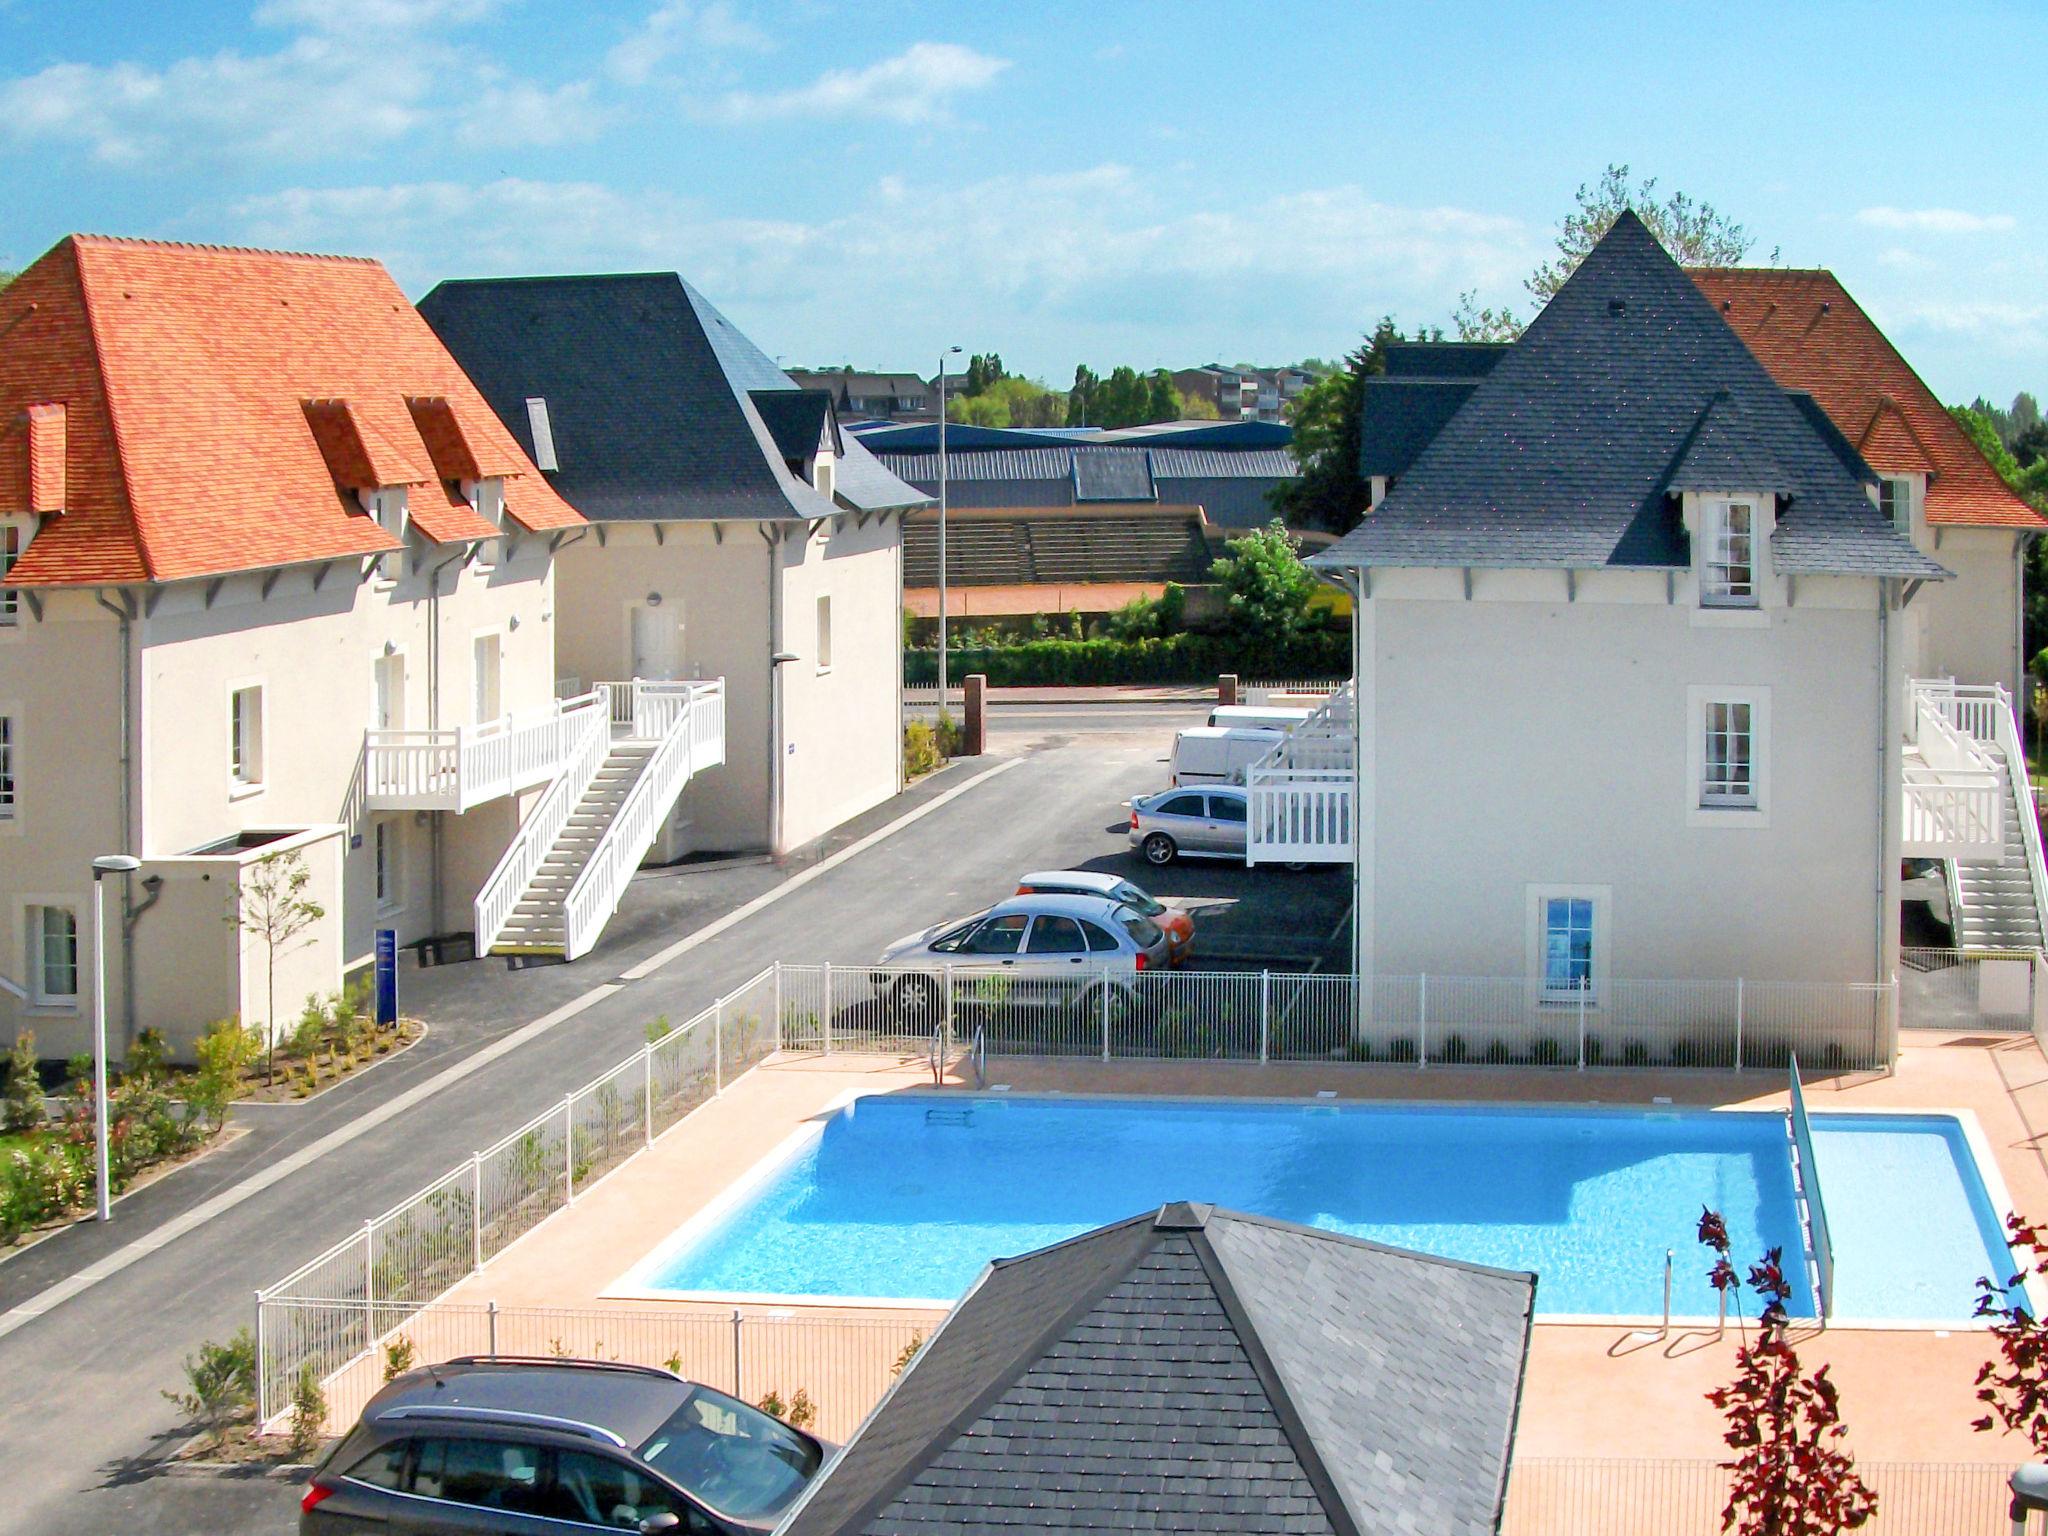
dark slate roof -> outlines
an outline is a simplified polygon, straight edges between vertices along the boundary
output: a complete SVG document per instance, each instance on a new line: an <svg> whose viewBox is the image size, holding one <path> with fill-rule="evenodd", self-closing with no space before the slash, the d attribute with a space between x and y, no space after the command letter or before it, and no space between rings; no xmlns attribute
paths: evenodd
<svg viewBox="0 0 2048 1536"><path fill-rule="evenodd" d="M964 457L982 451L1057 445L1103 446L1129 444L1236 452L1288 450L1292 442L1292 428L1284 423L1256 421L1212 422L1166 422L1119 429L1056 428L993 428L951 423L946 432L948 453ZM852 430L878 453L937 454L938 423L859 423Z"/></svg>
<svg viewBox="0 0 2048 1536"><path fill-rule="evenodd" d="M726 318L673 273L467 280L442 283L418 307L502 421L532 454L526 399L546 398L560 468L546 477L562 496L591 520L792 520L831 516L837 506L792 473L756 400L756 391L804 393ZM928 498L881 470L864 447L849 440L834 481L841 500L863 511L922 505Z"/></svg>
<svg viewBox="0 0 2048 1536"><path fill-rule="evenodd" d="M1472 1536L1499 1529L1529 1335L1536 1277L1437 1259L1331 1233L1176 1203L1027 1256L993 1263L782 1527L783 1536L1013 1536L1020 1530L1211 1532L1229 1536L1352 1536L1393 1531Z"/></svg>
<svg viewBox="0 0 2048 1536"><path fill-rule="evenodd" d="M1439 379L1478 379L1489 373L1511 346L1507 343L1471 342L1396 342L1388 345L1384 352L1385 375L1389 377L1407 377Z"/></svg>
<svg viewBox="0 0 2048 1536"><path fill-rule="evenodd" d="M1360 415L1360 475L1365 478L1402 475L1471 395L1477 382L1470 378L1373 377L1363 382Z"/></svg>
<svg viewBox="0 0 2048 1536"><path fill-rule="evenodd" d="M1710 403L1725 394L1733 418L1745 422L1788 490L1770 545L1776 570L1938 579L1949 574L1896 533L1831 446L1633 214L1624 214L1361 525L1312 562L1325 569L1376 566L1682 567L1690 562L1670 483Z"/></svg>
<svg viewBox="0 0 2048 1536"><path fill-rule="evenodd" d="M1073 450L1072 459L1076 501L1149 501L1155 497L1148 452L1109 448L1082 448Z"/></svg>
<svg viewBox="0 0 2048 1536"><path fill-rule="evenodd" d="M1689 437L1665 481L1666 490L1705 492L1745 489L1789 496L1795 490L1792 478L1771 454L1761 427L1724 392L1710 399L1699 415Z"/></svg>

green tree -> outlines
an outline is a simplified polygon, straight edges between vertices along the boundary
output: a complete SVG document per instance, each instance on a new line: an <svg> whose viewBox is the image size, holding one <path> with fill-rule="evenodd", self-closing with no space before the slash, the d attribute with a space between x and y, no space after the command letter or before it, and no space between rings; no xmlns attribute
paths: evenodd
<svg viewBox="0 0 2048 1536"><path fill-rule="evenodd" d="M33 1033L24 1029L17 1034L8 1059L8 1074L4 1097L0 1099L0 1130L15 1132L33 1130L44 1120L44 1108Z"/></svg>
<svg viewBox="0 0 2048 1536"><path fill-rule="evenodd" d="M1215 403L1207 397L1199 394L1188 394L1176 390L1177 401L1174 419L1190 421L1214 421L1220 419L1220 413Z"/></svg>
<svg viewBox="0 0 2048 1536"><path fill-rule="evenodd" d="M978 396L1007 376L999 354L992 353L987 355L975 354L971 356L961 392L968 397Z"/></svg>
<svg viewBox="0 0 2048 1536"><path fill-rule="evenodd" d="M1555 256L1539 265L1523 285L1538 310L1557 292L1624 211L1633 210L1676 261L1689 266L1733 266L1742 263L1756 242L1745 227L1707 203L1678 190L1660 200L1655 177L1632 183L1629 164L1609 164L1597 183L1581 184L1575 195L1575 207L1559 221ZM1524 323L1505 305L1498 310L1478 305L1476 290L1461 294L1453 323L1461 340L1511 340L1520 334ZM1780 253L1774 246L1769 259L1775 265Z"/></svg>
<svg viewBox="0 0 2048 1536"><path fill-rule="evenodd" d="M263 1024L266 1082L274 1081L274 1060L278 1032L275 999L277 958L303 945L307 931L327 915L323 906L306 894L311 876L302 856L297 850L260 859L243 884L228 920L242 932L263 946L266 963L266 1012Z"/></svg>
<svg viewBox="0 0 2048 1536"><path fill-rule="evenodd" d="M1275 489L1271 498L1273 507L1290 526L1342 533L1355 526L1364 513L1368 498L1367 486L1359 474L1360 421L1365 379L1384 374L1387 347L1407 339L1391 316L1383 316L1369 337L1345 358L1343 368L1319 378L1297 398L1292 418L1294 451L1301 473ZM1418 332L1415 340L1442 340L1441 331Z"/></svg>
<svg viewBox="0 0 2048 1536"><path fill-rule="evenodd" d="M1068 395L1068 404L1065 424L1071 427L1092 426L1098 424L1095 414L1097 393L1100 387L1100 379L1086 364L1076 366L1073 384Z"/></svg>
<svg viewBox="0 0 2048 1536"><path fill-rule="evenodd" d="M1298 541L1278 518L1264 528L1228 542L1228 555L1212 563L1210 578L1224 593L1229 627L1240 639L1254 646L1278 646L1299 637L1311 624L1310 599L1318 582L1300 558Z"/></svg>
<svg viewBox="0 0 2048 1536"><path fill-rule="evenodd" d="M1148 397L1145 421L1149 423L1169 422L1178 419L1180 397L1172 382L1171 375L1163 369L1153 371L1148 380Z"/></svg>

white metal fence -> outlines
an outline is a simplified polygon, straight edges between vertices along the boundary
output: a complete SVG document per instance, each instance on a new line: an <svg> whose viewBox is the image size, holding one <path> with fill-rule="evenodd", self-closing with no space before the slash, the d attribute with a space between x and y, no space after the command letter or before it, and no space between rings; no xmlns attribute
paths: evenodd
<svg viewBox="0 0 2048 1536"><path fill-rule="evenodd" d="M1729 1477L1717 1462L1708 1460L1519 1457L1512 1463L1503 1536L1721 1536ZM2007 1467L1996 1463L1879 1463L1860 1463L1856 1470L1877 1496L1876 1514L1862 1530L1872 1536L1971 1536L2042 1530L2040 1519L2016 1528L2008 1522Z"/></svg>
<svg viewBox="0 0 2048 1536"><path fill-rule="evenodd" d="M1125 971L1022 956L1018 965L887 968L778 965L777 1010L785 1050L922 1049L937 1029L956 1042L979 1033L991 1055L1244 1060L1338 1060L1435 1065L1784 1069L1795 1050L1810 1069L1883 1070L1892 1059L1895 988L1892 984L1614 979L1565 1000L1549 998L1528 978L1421 975L1360 978L1335 973Z"/></svg>
<svg viewBox="0 0 2048 1536"><path fill-rule="evenodd" d="M1900 979L1900 1020L1902 1028L2002 1032L2041 1031L2048 1018L2048 985L2044 985L2044 956L2032 951L1997 952L1915 947L1901 950Z"/></svg>
<svg viewBox="0 0 2048 1536"><path fill-rule="evenodd" d="M425 1306L713 1096L775 1050L775 973L772 967L606 1072L271 1286L257 1292L258 1410L266 1418L281 1409L305 1364L327 1379L374 1353L391 1329Z"/></svg>

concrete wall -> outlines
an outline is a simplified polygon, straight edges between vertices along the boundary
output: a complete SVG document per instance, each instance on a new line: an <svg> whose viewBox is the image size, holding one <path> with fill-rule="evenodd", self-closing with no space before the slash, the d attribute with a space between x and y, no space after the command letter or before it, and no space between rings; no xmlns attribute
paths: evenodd
<svg viewBox="0 0 2048 1536"><path fill-rule="evenodd" d="M1570 595L1563 572L1475 572L1469 601L1459 571L1375 573L1373 599L1361 606L1361 833L1366 849L1361 964L1380 973L1526 977L1537 963L1531 940L1531 887L1582 887L1597 894L1606 917L1595 967L1613 977L1870 981L1890 973L1897 860L1894 812L1888 859L1879 840L1881 762L1895 777L1898 721L1890 721L1880 755L1880 688L1896 699L1896 668L1881 655L1875 583L1817 578L1770 584L1763 609L1734 618L1700 612L1684 577L1669 594L1662 573L1581 573ZM1700 812L1691 757L1696 686L1768 690L1767 805L1763 815Z"/></svg>
<svg viewBox="0 0 2048 1536"><path fill-rule="evenodd" d="M781 649L800 658L782 667L785 717L784 849L798 848L893 795L900 786L901 570L900 525L894 518L857 525L850 519L807 539L800 532L784 545ZM820 666L817 601L830 599L832 639L830 668Z"/></svg>

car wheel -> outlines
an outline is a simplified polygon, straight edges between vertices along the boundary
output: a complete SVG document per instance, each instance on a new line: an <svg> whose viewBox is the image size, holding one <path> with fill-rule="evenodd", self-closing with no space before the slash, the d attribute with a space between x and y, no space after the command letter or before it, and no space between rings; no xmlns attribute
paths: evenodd
<svg viewBox="0 0 2048 1536"><path fill-rule="evenodd" d="M1164 866L1174 861L1179 851L1172 838L1163 832L1154 832L1143 838L1141 850L1147 862L1155 866Z"/></svg>
<svg viewBox="0 0 2048 1536"><path fill-rule="evenodd" d="M940 989L936 979L926 975L913 975L897 980L891 995L892 1007L898 1020L916 1028L928 1027L937 1020L941 1011Z"/></svg>
<svg viewBox="0 0 2048 1536"><path fill-rule="evenodd" d="M1306 861L1291 861L1283 863L1281 867L1285 870L1292 873L1300 873L1311 867Z"/></svg>

